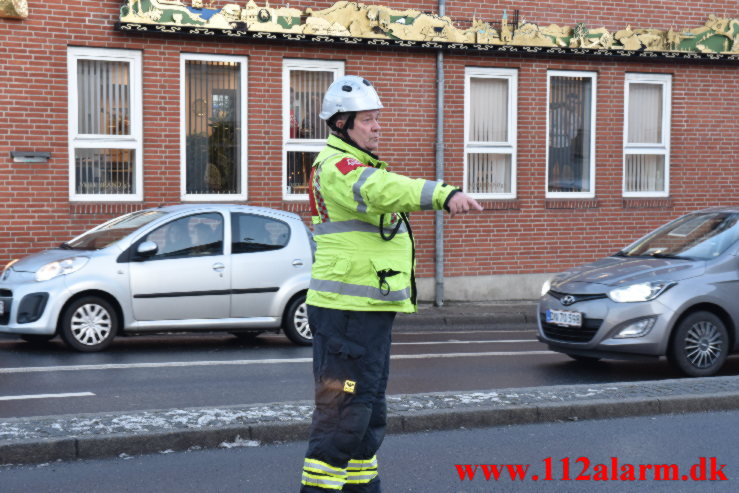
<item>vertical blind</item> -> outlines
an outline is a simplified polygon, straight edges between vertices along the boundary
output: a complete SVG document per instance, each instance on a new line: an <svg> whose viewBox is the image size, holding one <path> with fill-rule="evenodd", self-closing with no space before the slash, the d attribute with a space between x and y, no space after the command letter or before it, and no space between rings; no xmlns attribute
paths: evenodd
<svg viewBox="0 0 739 493"><path fill-rule="evenodd" d="M662 146L663 142L662 128L663 114L663 84L637 83L631 82L629 86L627 146L631 144L649 144ZM665 155L658 153L626 153L625 158L625 192L661 192L665 190L666 179L665 174Z"/></svg>
<svg viewBox="0 0 739 493"><path fill-rule="evenodd" d="M328 136L328 128L325 122L319 117L323 96L334 79L334 73L329 71L290 70L289 125L289 139L300 148L301 140L325 140ZM304 149L287 151L287 181L286 185L288 194L304 194L308 193L311 166L317 154L314 143L306 143Z"/></svg>
<svg viewBox="0 0 739 493"><path fill-rule="evenodd" d="M663 86L659 84L630 83L629 89L628 144L653 144L662 142L662 96Z"/></svg>
<svg viewBox="0 0 739 493"><path fill-rule="evenodd" d="M79 135L126 136L131 134L130 67L128 62L117 62L98 60L77 60L77 127ZM80 194L129 194L134 192L135 164L135 153L134 149L90 148L78 148L74 150L75 170L75 193Z"/></svg>
<svg viewBox="0 0 739 493"><path fill-rule="evenodd" d="M323 95L333 80L334 76L333 72L317 71L291 70L290 75L290 123L291 127L290 138L305 139L325 139L328 135L328 128L324 121L319 118Z"/></svg>
<svg viewBox="0 0 739 493"><path fill-rule="evenodd" d="M471 78L470 83L470 107L469 142L484 142L488 143L499 142L508 142L508 83L507 79L485 78Z"/></svg>
<svg viewBox="0 0 739 493"><path fill-rule="evenodd" d="M508 118L509 110L509 79L498 78L472 77L470 81L468 133L468 142L477 145L507 145L509 138ZM486 194L507 193L511 191L512 158L510 154L487 152L473 152L467 151L467 188L472 193Z"/></svg>
<svg viewBox="0 0 739 493"><path fill-rule="evenodd" d="M185 92L186 150L186 194L235 194L241 192L241 121L240 64L235 62L199 60L186 60Z"/></svg>
<svg viewBox="0 0 739 493"><path fill-rule="evenodd" d="M591 141L592 93L592 79L588 77L566 76L555 76L550 78L549 99L549 130L548 191L553 192L590 192Z"/></svg>
<svg viewBox="0 0 739 493"><path fill-rule="evenodd" d="M511 191L511 155L486 153L468 153L468 180L467 187L470 192L483 194L490 193L507 193Z"/></svg>
<svg viewBox="0 0 739 493"><path fill-rule="evenodd" d="M95 60L79 60L77 65L78 129L79 134L130 135L130 103L129 80L129 64L125 62L115 62Z"/></svg>
<svg viewBox="0 0 739 493"><path fill-rule="evenodd" d="M665 191L665 157L661 155L637 154L627 154L625 157L625 182L626 191L632 192L655 191Z"/></svg>

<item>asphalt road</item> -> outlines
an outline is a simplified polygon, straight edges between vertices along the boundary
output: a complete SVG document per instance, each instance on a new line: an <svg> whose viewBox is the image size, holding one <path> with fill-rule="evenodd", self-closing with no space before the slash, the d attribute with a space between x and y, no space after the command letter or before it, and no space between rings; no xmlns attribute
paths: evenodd
<svg viewBox="0 0 739 493"><path fill-rule="evenodd" d="M304 400L312 400L311 348L293 346L283 336L265 335L252 342L245 342L228 335L183 335L122 338L107 352L88 354L72 353L59 340L42 347L5 337L0 340L0 417L23 417L77 413L214 406ZM586 366L560 354L549 352L544 345L536 341L534 329L512 326L507 329L481 330L400 332L394 335L389 394L447 391L485 390L504 388L667 379L681 377L664 361L611 361ZM739 357L731 357L721 375L739 375Z"/></svg>
<svg viewBox="0 0 739 493"><path fill-rule="evenodd" d="M736 412L711 412L707 413L537 424L388 436L378 455L384 490L388 492L448 493L529 492L613 492L718 493L739 491L739 452L736 443ZM92 493L137 493L151 491L162 493L214 492L281 493L297 491L306 442L296 442L270 446L243 442L224 444L220 450L203 450L142 456L25 466L0 466L0 490L4 493L61 493L81 491ZM491 465L499 466L500 475L496 482ZM469 465L476 474L471 480L464 465ZM488 466L490 479L486 479L482 465ZM457 465L462 466L465 479L461 479ZM658 468L661 479L655 479Z"/></svg>

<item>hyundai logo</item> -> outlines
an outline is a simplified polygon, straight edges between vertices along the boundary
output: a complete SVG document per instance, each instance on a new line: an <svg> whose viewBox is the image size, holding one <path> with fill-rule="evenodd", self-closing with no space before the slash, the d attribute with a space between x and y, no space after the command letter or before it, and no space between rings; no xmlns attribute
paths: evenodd
<svg viewBox="0 0 739 493"><path fill-rule="evenodd" d="M574 304L577 301L574 295L567 295L560 299L562 305L567 306Z"/></svg>

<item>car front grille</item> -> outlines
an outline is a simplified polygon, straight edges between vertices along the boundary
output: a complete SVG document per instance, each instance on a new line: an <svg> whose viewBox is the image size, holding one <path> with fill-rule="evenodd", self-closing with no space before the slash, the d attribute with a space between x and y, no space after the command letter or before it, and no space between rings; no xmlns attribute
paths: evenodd
<svg viewBox="0 0 739 493"><path fill-rule="evenodd" d="M583 318L583 323L582 327L574 327L562 326L555 324L545 322L546 317L544 313L541 313L541 325L545 336L550 339L566 342L571 342L582 343L589 342L594 336L600 327L603 321L602 319Z"/></svg>
<svg viewBox="0 0 739 493"><path fill-rule="evenodd" d="M591 294L577 294L563 293L551 290L547 293L557 299L561 301L565 296L571 296L572 301L569 305L579 302L595 300L607 298L607 295L603 293Z"/></svg>
<svg viewBox="0 0 739 493"><path fill-rule="evenodd" d="M2 300L4 304L4 308L3 313L0 317L0 325L8 325L10 318L10 312L13 298L12 297L12 291L7 289L0 289L0 300Z"/></svg>

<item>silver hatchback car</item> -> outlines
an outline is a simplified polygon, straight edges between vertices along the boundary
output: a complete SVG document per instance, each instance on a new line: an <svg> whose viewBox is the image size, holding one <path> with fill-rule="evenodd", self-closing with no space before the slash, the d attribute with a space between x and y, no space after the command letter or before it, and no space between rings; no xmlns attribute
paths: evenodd
<svg viewBox="0 0 739 493"><path fill-rule="evenodd" d="M29 341L48 340L59 334L68 345L79 351L99 351L109 346L117 334L190 331L229 331L238 335L281 330L296 344L310 344L312 340L305 302L310 276L314 246L310 232L297 214L272 209L240 205L175 205L132 212L104 223L59 246L10 262L0 275L0 333L17 334Z"/></svg>
<svg viewBox="0 0 739 493"><path fill-rule="evenodd" d="M538 311L539 339L552 349L583 361L593 361L603 358L666 357L681 372L690 376L706 376L714 374L722 367L728 354L739 349L739 208L714 208L688 214L661 227L611 256L561 273L544 283Z"/></svg>

